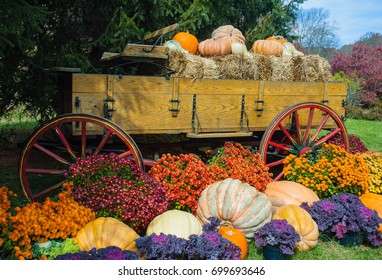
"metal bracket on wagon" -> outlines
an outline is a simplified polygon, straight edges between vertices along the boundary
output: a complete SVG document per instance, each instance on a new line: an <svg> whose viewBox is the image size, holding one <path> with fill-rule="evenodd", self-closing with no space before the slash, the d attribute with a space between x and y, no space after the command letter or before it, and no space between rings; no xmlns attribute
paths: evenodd
<svg viewBox="0 0 382 280"><path fill-rule="evenodd" d="M113 115L113 114L116 110L114 108L114 104L116 100L112 98L107 98L103 100L104 104L104 117L107 119L111 119Z"/></svg>

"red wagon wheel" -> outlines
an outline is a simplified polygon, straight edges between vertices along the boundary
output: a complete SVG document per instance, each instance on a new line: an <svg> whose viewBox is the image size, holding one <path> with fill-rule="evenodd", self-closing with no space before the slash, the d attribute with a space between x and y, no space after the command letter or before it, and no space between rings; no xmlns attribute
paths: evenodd
<svg viewBox="0 0 382 280"><path fill-rule="evenodd" d="M66 114L57 117L45 123L36 130L33 133L26 142L20 157L19 166L19 175L21 186L26 197L33 201L47 194L51 194L60 187L65 179L64 173L71 164L77 161L77 159L86 157L93 154L114 152L121 157L132 157L140 168L144 166L141 154L136 144L133 140L124 130L114 123L104 118L92 115L84 114ZM72 134L73 129L77 131L76 135Z"/></svg>
<svg viewBox="0 0 382 280"><path fill-rule="evenodd" d="M274 175L274 180L278 180L282 178L282 174L283 162L286 156L290 154L301 155L311 150L316 150L325 142L338 135L339 135L343 146L348 152L349 148L348 138L345 126L340 116L332 109L324 104L313 102L306 102L293 105L278 114L265 131L260 144L259 149L262 159L271 170Z"/></svg>

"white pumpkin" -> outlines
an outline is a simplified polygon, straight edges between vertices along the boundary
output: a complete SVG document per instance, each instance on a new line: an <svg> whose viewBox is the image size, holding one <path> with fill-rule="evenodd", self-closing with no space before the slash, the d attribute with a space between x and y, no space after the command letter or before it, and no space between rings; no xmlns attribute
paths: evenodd
<svg viewBox="0 0 382 280"><path fill-rule="evenodd" d="M175 40L169 40L165 42L164 46L168 47L169 49L174 50L180 51L183 50L183 49L179 42Z"/></svg>
<svg viewBox="0 0 382 280"><path fill-rule="evenodd" d="M196 217L192 214L188 212L183 211L173 209L175 210L169 210L155 217L150 223L146 231L146 237L154 233L158 235L161 233L168 234L176 235L178 237L188 239L191 234L195 234L200 235L202 232L202 225Z"/></svg>
<svg viewBox="0 0 382 280"><path fill-rule="evenodd" d="M282 45L283 49L282 56L303 56L304 54L296 49L294 45L293 44L289 42L286 42Z"/></svg>
<svg viewBox="0 0 382 280"><path fill-rule="evenodd" d="M231 46L232 52L231 50L232 54L246 55L247 53L247 49L245 44L244 43L236 42L232 42Z"/></svg>

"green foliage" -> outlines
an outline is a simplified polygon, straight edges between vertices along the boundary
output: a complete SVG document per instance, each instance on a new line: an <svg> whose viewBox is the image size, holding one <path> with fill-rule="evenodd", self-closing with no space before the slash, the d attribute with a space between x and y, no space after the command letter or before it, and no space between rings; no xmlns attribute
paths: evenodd
<svg viewBox="0 0 382 280"><path fill-rule="evenodd" d="M135 43L141 41L143 35L172 24L179 23L179 31L188 31L196 35L200 41L209 37L214 29L221 25L231 24L242 31L247 38L247 46L251 45L255 40L273 35L291 36L292 22L296 19L298 7L305 0L292 0L288 2L280 0L228 0L224 1L204 0L186 0L182 1L170 0L119 0L107 1L95 0L91 1L59 0L54 1L44 0L5 0L0 3L0 86L0 117L19 104L24 104L27 111L35 112L34 117L45 120L55 116L57 88L56 87L57 73L46 71L55 66L79 68L84 72L101 72L100 58L104 52L120 52L129 41ZM171 39L174 33L168 35L163 39Z"/></svg>
<svg viewBox="0 0 382 280"><path fill-rule="evenodd" d="M364 92L364 91L361 84L362 83L362 79L361 79L354 74L354 73L349 76L344 73L343 71L339 71L333 75L333 81L336 81L348 84L346 100L347 104L352 105L359 105L361 101L359 96Z"/></svg>
<svg viewBox="0 0 382 280"><path fill-rule="evenodd" d="M79 252L80 248L73 238L68 238L64 240L49 240L45 242L41 243L34 243L31 250L34 259L39 259L43 256L50 260L54 259L58 256L67 253L72 253Z"/></svg>

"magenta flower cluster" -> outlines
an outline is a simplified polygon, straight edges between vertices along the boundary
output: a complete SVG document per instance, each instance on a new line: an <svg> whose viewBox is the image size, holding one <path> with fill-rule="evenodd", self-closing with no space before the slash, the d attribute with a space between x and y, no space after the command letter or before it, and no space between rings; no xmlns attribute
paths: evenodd
<svg viewBox="0 0 382 280"><path fill-rule="evenodd" d="M357 153L361 154L367 152L368 150L362 140L357 136L350 134L349 136L348 134L349 148L349 152L352 154L357 154ZM338 146L343 146L342 144L342 140L341 135L337 134L327 142Z"/></svg>
<svg viewBox="0 0 382 280"><path fill-rule="evenodd" d="M66 173L68 180L73 181L74 185L72 192L75 200L79 203L97 212L97 216L107 216L116 218L121 220L133 228L136 232L140 234L144 233L148 225L153 218L158 215L169 209L169 204L166 195L166 191L161 183L152 176L139 169L133 160L129 158L122 158L113 153L107 154L92 155L85 159L81 159L76 163L71 165L68 169Z"/></svg>

